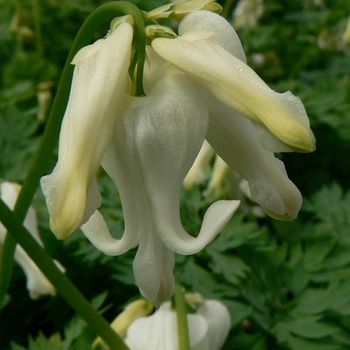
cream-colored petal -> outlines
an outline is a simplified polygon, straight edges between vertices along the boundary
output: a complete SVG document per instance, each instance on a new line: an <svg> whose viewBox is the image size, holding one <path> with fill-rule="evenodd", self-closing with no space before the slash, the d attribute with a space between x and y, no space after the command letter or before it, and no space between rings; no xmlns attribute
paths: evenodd
<svg viewBox="0 0 350 350"><path fill-rule="evenodd" d="M225 184L225 180L232 171L231 167L223 160L220 156L216 155L211 177L206 189L204 193L205 197L213 194L218 195L222 189L224 184Z"/></svg>
<svg viewBox="0 0 350 350"><path fill-rule="evenodd" d="M222 47L230 53L238 58L246 64L246 56L244 51L240 40L236 32L229 22L221 16L215 13L209 11L201 10L199 11L195 11L190 13L180 22L178 30L180 36L184 35L186 32L203 29L204 30L209 30L213 32L212 38L216 40Z"/></svg>
<svg viewBox="0 0 350 350"><path fill-rule="evenodd" d="M273 153L268 151L262 147L258 140L255 129L251 122L218 101L213 99L211 103L209 129L208 127L207 139L219 156L239 174L249 182L250 192L253 199L264 208L265 211L271 216L279 219L290 220L294 219L297 215L302 203L302 198L300 192L296 187L289 179L284 168L279 160L275 158Z"/></svg>
<svg viewBox="0 0 350 350"><path fill-rule="evenodd" d="M309 152L315 150L315 139L309 125L309 121L304 108L300 100L289 92L280 94L270 89L256 73L239 59L228 52L212 37L213 33L203 29L186 32L181 38L169 39L158 38L152 42L152 46L157 53L177 68L203 85L218 99L224 104L248 118L267 127L272 133L286 145L294 150L302 152Z"/></svg>
<svg viewBox="0 0 350 350"><path fill-rule="evenodd" d="M145 94L148 95L152 90L160 79L164 77L170 64L157 54L150 45L146 45L146 58L144 68L143 82Z"/></svg>
<svg viewBox="0 0 350 350"><path fill-rule="evenodd" d="M70 97L62 125L60 137L59 160L52 174L42 178L41 185L46 198L51 220L51 227L58 239L66 239L88 218L84 216L87 198L94 177L111 138L115 122L124 108L122 99L123 99L128 77L128 69L130 61L133 30L130 24L124 22L109 36L81 50L73 61L75 68ZM101 200L94 189L95 195L95 204L89 210L91 215L100 204Z"/></svg>

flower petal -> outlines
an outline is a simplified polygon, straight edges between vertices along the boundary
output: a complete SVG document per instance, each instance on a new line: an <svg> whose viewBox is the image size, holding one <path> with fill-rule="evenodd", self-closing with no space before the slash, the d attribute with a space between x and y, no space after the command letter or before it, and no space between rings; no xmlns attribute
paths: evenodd
<svg viewBox="0 0 350 350"><path fill-rule="evenodd" d="M270 89L254 71L239 59L227 51L212 37L214 33L201 29L187 32L181 37L174 39L157 38L152 42L152 46L157 53L180 70L200 83L213 93L221 102L250 119L265 126L279 139L291 149L302 152L309 152L315 150L315 139L310 129L308 117L300 100L289 92L280 94Z"/></svg>
<svg viewBox="0 0 350 350"><path fill-rule="evenodd" d="M208 324L208 330L207 337L209 344L209 350L219 350L225 341L228 335L231 325L231 318L228 310L226 306L220 302L215 300L207 300L198 308L197 313L198 315L202 315L206 320Z"/></svg>
<svg viewBox="0 0 350 350"><path fill-rule="evenodd" d="M43 191L46 197L51 219L51 227L58 239L66 239L86 220L88 215L84 216L87 198L94 177L111 138L115 122L123 108L122 100L127 83L133 33L131 25L127 23L123 23L108 37L82 49L76 56L72 63L76 64L69 101L63 122L60 137L59 160L52 174L42 178L41 183ZM91 215L101 202L100 196L96 196L96 189L92 189L95 194L95 202L89 209Z"/></svg>
<svg viewBox="0 0 350 350"><path fill-rule="evenodd" d="M126 342L132 350L178 350L179 346L178 343L177 324L176 313L171 308L170 301L162 304L159 310L152 315L148 317L141 318L133 322L129 328L128 327ZM190 345L191 349L196 350L213 350L208 347L208 342L205 342L208 329L208 325L203 316L195 314L188 314L187 317L189 333Z"/></svg>
<svg viewBox="0 0 350 350"><path fill-rule="evenodd" d="M122 238L120 239L113 238L103 217L97 209L95 212L85 224L81 226L81 229L84 234L96 248L107 255L120 255L137 246L138 242L138 235L132 235L133 231L128 230L124 233Z"/></svg>
<svg viewBox="0 0 350 350"><path fill-rule="evenodd" d="M163 301L168 299L174 294L175 283L173 274L173 270L175 262L175 256L174 252L167 248L159 238L156 233L151 234L151 231L148 235L146 232L141 236L138 250L133 263L134 272L136 283L139 288L142 295L147 299L153 302L157 309Z"/></svg>
<svg viewBox="0 0 350 350"><path fill-rule="evenodd" d="M170 303L164 303L160 308L160 309L150 316L138 319L131 324L127 331L126 343L130 346L131 349L138 350L177 350L178 348L177 325L176 314L170 310Z"/></svg>
<svg viewBox="0 0 350 350"><path fill-rule="evenodd" d="M180 36L181 36L187 32L202 29L208 30L213 32L212 38L216 40L222 47L230 53L238 58L246 64L246 56L244 51L240 40L235 30L228 21L218 14L209 11L201 10L199 11L195 11L190 13L180 22L178 31Z"/></svg>
<svg viewBox="0 0 350 350"><path fill-rule="evenodd" d="M184 255L194 254L201 250L213 240L220 232L230 219L239 206L240 201L234 200L220 200L212 204L205 213L200 231L197 237L194 237L188 234L183 228L179 217L179 213L175 212L175 206L170 204L176 203L173 199L173 203L169 203L168 208L161 208L159 205L155 214L157 226L159 230L159 235L166 246L177 253Z"/></svg>
<svg viewBox="0 0 350 350"><path fill-rule="evenodd" d="M275 158L273 153L268 151L262 147L258 140L255 129L251 122L218 101L214 98L211 103L209 129L208 127L207 139L219 156L239 174L248 181L252 198L259 204L260 204L269 215L275 218L287 220L294 219L297 215L302 203L302 198L300 192L296 187L289 179L284 168L279 160Z"/></svg>

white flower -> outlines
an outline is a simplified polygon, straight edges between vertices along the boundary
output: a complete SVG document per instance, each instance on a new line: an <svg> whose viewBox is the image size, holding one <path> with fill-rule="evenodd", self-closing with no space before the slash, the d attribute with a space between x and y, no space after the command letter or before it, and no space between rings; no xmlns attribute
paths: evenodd
<svg viewBox="0 0 350 350"><path fill-rule="evenodd" d="M196 239L184 231L180 220L179 201L182 182L198 153L206 133L208 122L207 105L200 99L203 93L201 87L197 87L195 82L183 75L175 74L162 78L147 97L135 98L127 111L122 122L116 125L114 136L102 162L104 168L117 185L123 206L125 225L124 237L120 240L113 239L101 215L98 210L82 228L84 233L96 247L107 254L114 255L122 254L131 248L140 245L133 264L136 281L144 296L158 305L172 295L174 287L172 271L174 266L174 252L181 254L194 254L210 243L225 225L239 205L239 201L219 201L210 206L204 218L202 227Z"/></svg>
<svg viewBox="0 0 350 350"><path fill-rule="evenodd" d="M21 246L17 245L14 258L22 268L27 278L27 288L32 299L36 299L43 295L49 294L54 296L57 292L53 286L27 254ZM1 185L1 198L11 210L13 210L17 199L20 188L20 185L8 182L3 182ZM33 207L29 207L27 215L24 222L24 225L40 245L44 246L39 235L36 214ZM5 240L6 228L0 223L0 245ZM64 272L64 268L55 260L56 265Z"/></svg>
<svg viewBox="0 0 350 350"><path fill-rule="evenodd" d="M288 178L283 166L265 146L275 151L295 149L310 152L315 144L305 111L299 100L289 93L280 95L269 89L245 63L245 55L237 35L228 22L216 14L206 11L196 11L183 18L179 29L180 37L175 39L156 39L146 47L147 56L143 79L146 97L132 96L128 73L132 53L133 29L131 23L121 23L107 38L82 49L73 60L75 67L71 93L61 130L58 162L52 174L42 178L41 182L51 217L51 228L59 239L68 238L79 226L93 244L105 254L118 255L138 246L134 267L136 282L145 297L158 305L172 295L174 290L174 252L186 255L198 252L211 242L226 224L239 205L239 201L218 201L210 206L205 215L199 234L194 238L183 229L179 212L179 200L182 183L206 139L224 161L249 182L252 197L271 216L287 220L295 218L301 205L301 194ZM112 237L104 219L97 209L102 201L95 178L101 164L118 187L124 213L125 231L121 240Z"/></svg>
<svg viewBox="0 0 350 350"><path fill-rule="evenodd" d="M133 350L178 350L177 317L175 311L171 309L171 302L166 302L161 305L160 309L150 316L137 319L131 324L127 331L126 343ZM219 302L214 300L206 300L198 309L195 313L187 315L190 345L192 350L219 350L226 339L231 325L230 316L226 306Z"/></svg>

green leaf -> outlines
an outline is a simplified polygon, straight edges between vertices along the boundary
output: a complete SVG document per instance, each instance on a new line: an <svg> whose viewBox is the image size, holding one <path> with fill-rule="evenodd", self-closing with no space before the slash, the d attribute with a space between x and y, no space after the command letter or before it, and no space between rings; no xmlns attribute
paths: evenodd
<svg viewBox="0 0 350 350"><path fill-rule="evenodd" d="M206 298L219 299L223 299L227 296L234 297L238 295L238 291L234 286L230 285L220 284L214 277L212 273L196 263L195 259L192 257L188 257L185 261L185 263L176 267L175 272L176 279L178 282L187 286L194 292L198 292L202 294Z"/></svg>
<svg viewBox="0 0 350 350"><path fill-rule="evenodd" d="M225 300L225 304L228 308L230 312L231 318L231 322L232 328L236 327L238 325L245 319L251 315L252 311L252 307L243 303L231 300Z"/></svg>
<svg viewBox="0 0 350 350"><path fill-rule="evenodd" d="M326 239L322 240L315 238L315 240L309 241L305 243L304 263L305 269L310 272L319 270L323 267L322 263L333 248L335 244L335 240Z"/></svg>
<svg viewBox="0 0 350 350"><path fill-rule="evenodd" d="M11 350L27 350L26 348L19 345L15 343L11 343Z"/></svg>
<svg viewBox="0 0 350 350"><path fill-rule="evenodd" d="M44 334L40 332L37 338L34 341L30 336L29 341L29 346L28 350L62 350L63 343L61 337L58 333L53 334L50 338L46 338Z"/></svg>
<svg viewBox="0 0 350 350"><path fill-rule="evenodd" d="M279 329L283 329L293 334L304 338L315 339L325 337L340 330L339 328L333 325L322 322L318 322L321 317L306 316L302 316L304 317L296 318L291 320L285 321L278 323L277 328Z"/></svg>
<svg viewBox="0 0 350 350"><path fill-rule="evenodd" d="M292 350L339 350L343 349L338 346L340 345L332 344L328 344L324 342L322 342L312 341L293 336L294 335L288 334L286 337L286 342L290 348Z"/></svg>
<svg viewBox="0 0 350 350"><path fill-rule="evenodd" d="M234 255L230 255L230 256L218 253L213 252L210 256L212 260L212 262L210 265L215 273L222 274L225 279L231 283L235 285L239 285L240 279L246 278L246 272L250 271L250 267L243 262L240 258Z"/></svg>

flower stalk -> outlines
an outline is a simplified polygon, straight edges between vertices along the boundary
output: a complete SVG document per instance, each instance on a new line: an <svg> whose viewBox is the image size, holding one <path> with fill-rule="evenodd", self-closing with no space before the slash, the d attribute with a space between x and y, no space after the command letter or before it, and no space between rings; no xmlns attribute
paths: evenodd
<svg viewBox="0 0 350 350"><path fill-rule="evenodd" d="M190 350L190 344L189 337L188 324L187 319L186 304L182 288L180 285L176 285L175 289L174 298L177 318L178 336L179 346L179 350Z"/></svg>

